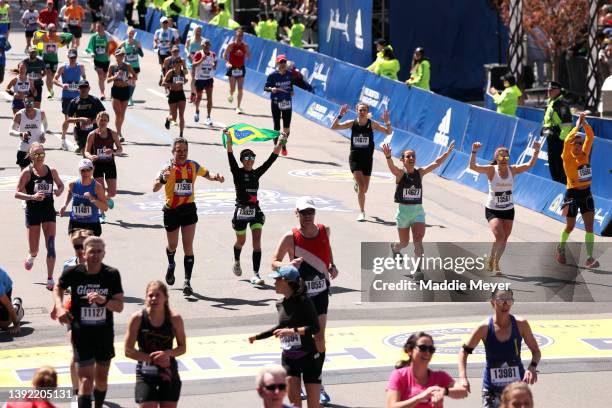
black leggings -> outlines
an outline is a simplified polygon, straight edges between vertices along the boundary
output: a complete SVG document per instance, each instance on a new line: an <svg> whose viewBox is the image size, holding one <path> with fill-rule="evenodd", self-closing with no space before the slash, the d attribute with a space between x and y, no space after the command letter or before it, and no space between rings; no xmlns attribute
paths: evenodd
<svg viewBox="0 0 612 408"><path fill-rule="evenodd" d="M292 114L292 109L282 110L280 109L275 101L272 101L271 106L272 116L273 118L274 130L280 131L281 127L280 122L282 117L283 124L283 128L289 128L290 126Z"/></svg>

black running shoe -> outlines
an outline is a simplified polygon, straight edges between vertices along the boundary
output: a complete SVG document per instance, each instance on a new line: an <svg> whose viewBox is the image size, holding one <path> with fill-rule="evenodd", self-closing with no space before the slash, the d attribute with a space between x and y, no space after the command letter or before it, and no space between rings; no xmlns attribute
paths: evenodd
<svg viewBox="0 0 612 408"><path fill-rule="evenodd" d="M170 263L172 264L168 264L167 272L165 278L166 283L170 286L171 286L175 283L175 279L174 272L176 265L175 263Z"/></svg>
<svg viewBox="0 0 612 408"><path fill-rule="evenodd" d="M170 128L170 120L167 118L166 118L164 127L169 130Z"/></svg>
<svg viewBox="0 0 612 408"><path fill-rule="evenodd" d="M187 279L184 283L183 290L183 292L184 296L191 296L193 293L190 283Z"/></svg>

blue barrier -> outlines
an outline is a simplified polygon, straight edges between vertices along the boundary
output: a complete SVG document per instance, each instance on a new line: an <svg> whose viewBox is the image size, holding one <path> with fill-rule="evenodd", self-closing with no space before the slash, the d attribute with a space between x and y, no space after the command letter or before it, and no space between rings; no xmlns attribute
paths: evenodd
<svg viewBox="0 0 612 408"><path fill-rule="evenodd" d="M456 149L444 165L437 169L436 174L484 192L488 190L487 177L468 170L471 142L478 140L485 144L476 160L480 164L487 164L492 158L494 149L501 144L510 148L512 162L519 164L528 162L533 154L533 143L539 136L540 123L510 117L465 104L425 91L377 76L349 64L318 54L247 35L245 40L251 47L253 59L247 62L247 73L245 77L245 89L269 99L263 88L267 75L273 68L276 56L283 53L299 67L307 67L310 72L308 80L316 89L315 95L296 88L293 100L294 112L328 128L337 115L341 104L363 101L369 105L374 119L379 120L385 108L390 108L393 113L391 118L394 129L392 137L376 132L375 141L377 148L385 140L389 141L396 157L405 149L417 150L417 166L427 165L444 151L451 140L456 140ZM549 179L545 146L534 169L517 177L514 194L516 203L561 220L558 207L565 191L564 186ZM612 193L609 187L612 182L607 166L612 155L612 141L597 138L591 158L594 170L593 190L595 195L596 213L595 233L601 234L612 216ZM202 25L203 36L211 40L212 48L220 57L234 35L232 31L205 24L195 20L180 18L179 25L187 32L193 24ZM138 30L136 35L145 48L152 48L152 34ZM215 77L225 80L225 70L221 61ZM120 25L115 29L115 34L124 34L125 28ZM351 109L344 118L348 120L355 117L355 112ZM346 138L350 131L340 131ZM577 225L584 228L580 218ZM330 76L337 79L330 82Z"/></svg>

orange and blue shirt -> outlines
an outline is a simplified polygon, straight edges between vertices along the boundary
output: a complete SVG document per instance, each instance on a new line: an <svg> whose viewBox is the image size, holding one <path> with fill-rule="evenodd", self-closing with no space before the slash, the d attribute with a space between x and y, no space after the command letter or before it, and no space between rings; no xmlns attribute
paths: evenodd
<svg viewBox="0 0 612 408"><path fill-rule="evenodd" d="M208 173L206 167L201 165L194 161L186 160L184 164L180 165L173 162L161 171L170 170L170 174L165 185L165 207L173 209L181 205L193 203L195 199L195 195L194 186L197 176L205 177Z"/></svg>

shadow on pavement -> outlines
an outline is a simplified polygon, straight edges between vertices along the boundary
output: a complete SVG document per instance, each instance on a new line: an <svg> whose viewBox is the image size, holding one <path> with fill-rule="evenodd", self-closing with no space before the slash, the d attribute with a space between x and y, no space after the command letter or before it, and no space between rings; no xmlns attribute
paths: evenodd
<svg viewBox="0 0 612 408"><path fill-rule="evenodd" d="M15 341L15 339L32 335L34 333L35 329L31 327L24 326L22 325L30 323L26 321L22 321L19 334L15 335L11 335L5 330L0 331L0 343L6 343Z"/></svg>
<svg viewBox="0 0 612 408"><path fill-rule="evenodd" d="M143 192L138 192L127 190L117 190L117 194L126 195L128 195L141 196L146 194Z"/></svg>
<svg viewBox="0 0 612 408"><path fill-rule="evenodd" d="M133 142L129 141L128 143L131 145L138 146L143 146L162 147L169 147L172 145L168 143L151 143Z"/></svg>
<svg viewBox="0 0 612 408"><path fill-rule="evenodd" d="M112 222L106 221L107 226L108 225L115 225L125 229L129 229L133 228L140 229L163 229L163 225L159 224L149 224L131 223L125 222L121 220L117 220L117 222Z"/></svg>
<svg viewBox="0 0 612 408"><path fill-rule="evenodd" d="M316 164L327 165L336 167L340 167L342 166L338 163L334 162L326 162L314 160L308 160L285 156L284 159L290 160L297 161L309 164Z"/></svg>
<svg viewBox="0 0 612 408"><path fill-rule="evenodd" d="M227 310L238 310L237 308L231 306L256 306L263 307L261 306L269 307L271 302L277 301L276 299L270 298L271 299L250 300L234 298L220 298L208 297L200 294L195 291L191 296L185 298L190 302L205 301L213 303L211 306ZM172 289L175 291L182 291L182 289Z"/></svg>
<svg viewBox="0 0 612 408"><path fill-rule="evenodd" d="M338 286L331 285L330 287L330 291L332 295L337 294L347 293L356 292L362 292L362 291L355 289Z"/></svg>
<svg viewBox="0 0 612 408"><path fill-rule="evenodd" d="M366 222L384 225L385 226L395 226L397 222L393 221L387 221L377 216L373 216L371 220L366 219Z"/></svg>

